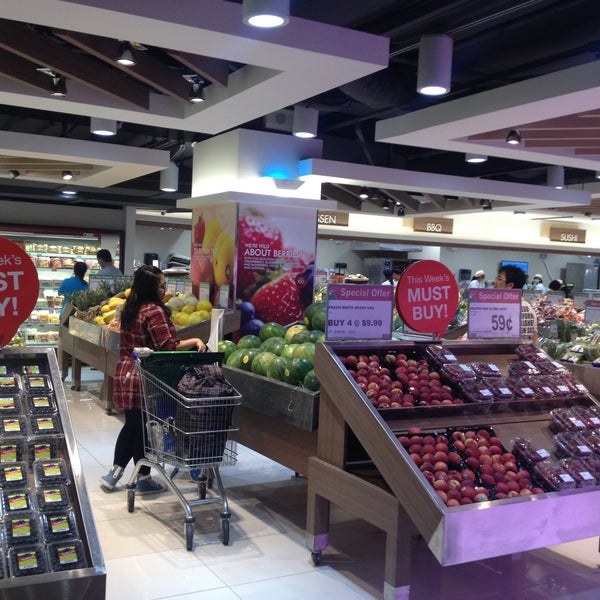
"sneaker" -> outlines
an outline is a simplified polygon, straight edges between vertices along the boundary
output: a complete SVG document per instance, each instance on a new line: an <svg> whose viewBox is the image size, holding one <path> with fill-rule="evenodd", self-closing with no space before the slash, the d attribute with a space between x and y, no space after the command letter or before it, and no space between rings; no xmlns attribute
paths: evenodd
<svg viewBox="0 0 600 600"><path fill-rule="evenodd" d="M160 483L152 479L153 478L149 475L145 476L140 476L137 481L135 490L136 494L146 494L159 493L164 492L166 488Z"/></svg>
<svg viewBox="0 0 600 600"><path fill-rule="evenodd" d="M100 485L108 491L112 491L124 473L124 469L120 466L114 465L105 476L102 476L100 480Z"/></svg>

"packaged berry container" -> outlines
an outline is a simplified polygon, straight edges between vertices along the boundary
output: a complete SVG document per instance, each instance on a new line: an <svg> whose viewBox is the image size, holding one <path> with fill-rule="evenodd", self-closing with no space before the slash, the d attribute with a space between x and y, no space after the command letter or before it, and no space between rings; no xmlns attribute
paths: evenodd
<svg viewBox="0 0 600 600"><path fill-rule="evenodd" d="M0 415L0 435L5 436L20 436L28 434L27 421L24 416L18 415Z"/></svg>
<svg viewBox="0 0 600 600"><path fill-rule="evenodd" d="M21 488L27 485L28 481L27 476L27 468L25 462L19 461L20 462L8 463L4 463L0 464L0 488L5 489Z"/></svg>
<svg viewBox="0 0 600 600"><path fill-rule="evenodd" d="M576 487L576 481L563 466L561 466L558 462L548 459L535 464L534 471L539 478L553 490L559 490L572 489Z"/></svg>
<svg viewBox="0 0 600 600"><path fill-rule="evenodd" d="M33 462L33 471L34 473L36 486L44 486L61 484L65 485L69 483L68 473L65 461L59 457L58 459L42 460L37 460Z"/></svg>
<svg viewBox="0 0 600 600"><path fill-rule="evenodd" d="M528 361L534 363L542 362L546 362L550 360L548 355L533 344L520 344L515 348L515 352L519 357L522 361Z"/></svg>
<svg viewBox="0 0 600 600"><path fill-rule="evenodd" d="M545 449L536 447L530 437L517 437L512 440L513 446L513 453L523 461L530 465L532 465L550 458L550 453Z"/></svg>
<svg viewBox="0 0 600 600"><path fill-rule="evenodd" d="M550 415L555 428L561 431L582 431L588 428L587 427L584 421L578 413L572 408L558 408L550 411Z"/></svg>
<svg viewBox="0 0 600 600"><path fill-rule="evenodd" d="M24 442L22 438L2 438L0 441L0 463L12 463L21 461L23 457Z"/></svg>
<svg viewBox="0 0 600 600"><path fill-rule="evenodd" d="M440 345L428 345L425 350L427 355L436 365L440 366L446 364L452 363L456 363L457 359L455 355L451 352L445 349Z"/></svg>
<svg viewBox="0 0 600 600"><path fill-rule="evenodd" d="M514 395L512 391L504 379L493 379L489 381L488 380L487 384L491 392L493 393L495 402L505 402L514 400Z"/></svg>
<svg viewBox="0 0 600 600"><path fill-rule="evenodd" d="M63 509L70 507L70 501L67 489L67 486L58 484L60 485L53 485L40 487L36 488L36 498L38 507L41 511Z"/></svg>
<svg viewBox="0 0 600 600"><path fill-rule="evenodd" d="M9 550L8 557L8 561L12 577L17 577L48 573L48 565L44 546L40 544L16 547Z"/></svg>
<svg viewBox="0 0 600 600"><path fill-rule="evenodd" d="M80 540L75 539L71 540L51 543L47 545L50 567L54 571L62 571L83 568L87 566L83 544Z"/></svg>
<svg viewBox="0 0 600 600"><path fill-rule="evenodd" d="M597 482L600 482L600 457L596 456L592 456L584 459L580 459L580 462L582 462L587 470L593 475Z"/></svg>
<svg viewBox="0 0 600 600"><path fill-rule="evenodd" d="M587 443L585 439L578 433L572 432L561 432L553 436L558 449L562 455L567 457L584 458L591 456L593 452L591 447Z"/></svg>
<svg viewBox="0 0 600 600"><path fill-rule="evenodd" d="M565 373L560 376L561 380L561 384L569 388L575 398L583 398L589 396L589 391L586 386L581 383L577 380L573 374L569 373Z"/></svg>
<svg viewBox="0 0 600 600"><path fill-rule="evenodd" d="M490 388L485 380L481 381L475 380L468 380L460 383L460 391L466 401L472 403L488 403L494 401L494 395Z"/></svg>
<svg viewBox="0 0 600 600"><path fill-rule="evenodd" d="M600 418L593 409L592 407L587 407L577 406L570 409L585 425L586 429L593 430L600 429Z"/></svg>
<svg viewBox="0 0 600 600"><path fill-rule="evenodd" d="M513 395L513 400L518 401L528 400L532 400L536 399L536 393L529 385L524 382L519 378L515 378L513 379L509 378L505 380L507 387L512 391Z"/></svg>
<svg viewBox="0 0 600 600"><path fill-rule="evenodd" d="M38 524L39 517L34 510L16 512L5 516L4 521L4 529L6 542L9 547L24 544L36 544L41 542Z"/></svg>
<svg viewBox="0 0 600 600"><path fill-rule="evenodd" d="M27 397L27 405L29 413L36 415L42 415L53 414L57 412L57 408L52 393L44 393L42 394L29 394Z"/></svg>
<svg viewBox="0 0 600 600"><path fill-rule="evenodd" d="M36 374L34 375L22 375L21 377L23 382L24 388L27 392L34 393L52 391L53 387L49 375Z"/></svg>
<svg viewBox="0 0 600 600"><path fill-rule="evenodd" d="M4 375L0 375L0 393L5 394L15 394L20 392L21 390L20 378L15 375L2 374Z"/></svg>
<svg viewBox="0 0 600 600"><path fill-rule="evenodd" d="M537 362L536 361L535 365L538 370L543 374L554 375L559 375L561 376L569 373L567 369L563 365L556 361L548 360Z"/></svg>
<svg viewBox="0 0 600 600"><path fill-rule="evenodd" d="M571 475L576 483L577 487L587 487L594 486L598 483L595 477L589 470L583 460L572 458L564 458L558 461L559 466Z"/></svg>
<svg viewBox="0 0 600 600"><path fill-rule="evenodd" d="M55 459L59 457L59 450L63 441L62 436L32 436L27 440L29 458L30 462L37 460Z"/></svg>
<svg viewBox="0 0 600 600"><path fill-rule="evenodd" d="M2 493L2 507L4 515L22 511L30 511L35 508L33 500L33 496L29 488L21 488L23 489L5 490Z"/></svg>
<svg viewBox="0 0 600 600"><path fill-rule="evenodd" d="M56 541L67 539L78 538L78 533L75 518L73 511L68 509L57 510L59 511L44 512L41 516L43 533L47 542Z"/></svg>
<svg viewBox="0 0 600 600"><path fill-rule="evenodd" d="M530 361L511 361L508 365L508 371L510 377L521 377L525 375L540 375L540 372L534 364Z"/></svg>
<svg viewBox="0 0 600 600"><path fill-rule="evenodd" d="M21 402L18 394L0 394L0 415L16 415L21 414L22 411Z"/></svg>
<svg viewBox="0 0 600 600"><path fill-rule="evenodd" d="M474 362L469 364L470 367L478 378L499 378L503 376L500 370L494 363L478 362Z"/></svg>
<svg viewBox="0 0 600 600"><path fill-rule="evenodd" d="M588 430L577 433L581 442L590 448L594 454L600 456L600 432L597 430Z"/></svg>
<svg viewBox="0 0 600 600"><path fill-rule="evenodd" d="M468 380L475 380L476 376L473 370L467 364L453 363L447 363L442 366L440 370L440 375L450 382L456 384L460 384Z"/></svg>
<svg viewBox="0 0 600 600"><path fill-rule="evenodd" d="M30 416L30 425L32 434L37 435L60 434L62 431L59 415L55 414L41 415L35 414Z"/></svg>

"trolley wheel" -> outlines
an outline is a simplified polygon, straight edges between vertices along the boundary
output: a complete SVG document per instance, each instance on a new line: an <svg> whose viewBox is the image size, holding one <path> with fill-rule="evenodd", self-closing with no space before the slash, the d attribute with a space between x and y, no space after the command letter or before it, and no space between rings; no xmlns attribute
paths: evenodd
<svg viewBox="0 0 600 600"><path fill-rule="evenodd" d="M76 385L72 385L71 388L71 390L75 391L79 391L81 390L81 386Z"/></svg>
<svg viewBox="0 0 600 600"><path fill-rule="evenodd" d="M112 410L113 409L110 408L106 409L106 415L110 416L111 414L112 416Z"/></svg>
<svg viewBox="0 0 600 600"><path fill-rule="evenodd" d="M200 499L204 500L206 498L207 490L207 486L205 482L199 482L198 485L198 492Z"/></svg>
<svg viewBox="0 0 600 600"><path fill-rule="evenodd" d="M230 528L229 519L221 519L221 527L222 541L223 545L227 545L229 544L230 532Z"/></svg>
<svg viewBox="0 0 600 600"><path fill-rule="evenodd" d="M134 511L135 499L135 489L128 489L127 492L127 504L128 512L132 513Z"/></svg>
<svg viewBox="0 0 600 600"><path fill-rule="evenodd" d="M185 532L186 550L191 551L193 546L194 528L194 522L185 522Z"/></svg>
<svg viewBox="0 0 600 600"><path fill-rule="evenodd" d="M322 560L322 555L321 551L313 551L315 552L311 552L311 556L313 563L315 566L319 566L321 564Z"/></svg>

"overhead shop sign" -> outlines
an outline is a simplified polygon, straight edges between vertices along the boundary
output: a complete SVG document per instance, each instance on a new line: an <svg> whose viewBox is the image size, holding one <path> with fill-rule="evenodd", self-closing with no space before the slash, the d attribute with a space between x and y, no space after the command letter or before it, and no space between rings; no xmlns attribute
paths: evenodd
<svg viewBox="0 0 600 600"><path fill-rule="evenodd" d="M552 241L568 243L585 243L586 239L586 230L551 227L549 231L549 240Z"/></svg>
<svg viewBox="0 0 600 600"><path fill-rule="evenodd" d="M338 211L323 211L319 210L317 219L319 225L344 226L348 227L349 223L349 213Z"/></svg>
<svg viewBox="0 0 600 600"><path fill-rule="evenodd" d="M413 225L413 232L423 232L441 234L453 234L453 219L445 218L415 217Z"/></svg>

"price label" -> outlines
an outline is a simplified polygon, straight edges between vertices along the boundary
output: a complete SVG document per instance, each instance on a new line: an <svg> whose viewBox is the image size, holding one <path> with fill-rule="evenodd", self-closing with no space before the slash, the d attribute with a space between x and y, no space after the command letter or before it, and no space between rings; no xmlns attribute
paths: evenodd
<svg viewBox="0 0 600 600"><path fill-rule="evenodd" d="M470 289L468 296L468 336L472 339L503 338L520 338L521 320L521 290L507 289Z"/></svg>
<svg viewBox="0 0 600 600"><path fill-rule="evenodd" d="M391 339L394 290L393 286L354 284L329 284L327 289L326 340L375 339Z"/></svg>
<svg viewBox="0 0 600 600"><path fill-rule="evenodd" d="M588 300L585 305L585 323L592 323L600 320L600 299L594 299L592 300ZM594 293L594 297L596 296Z"/></svg>

